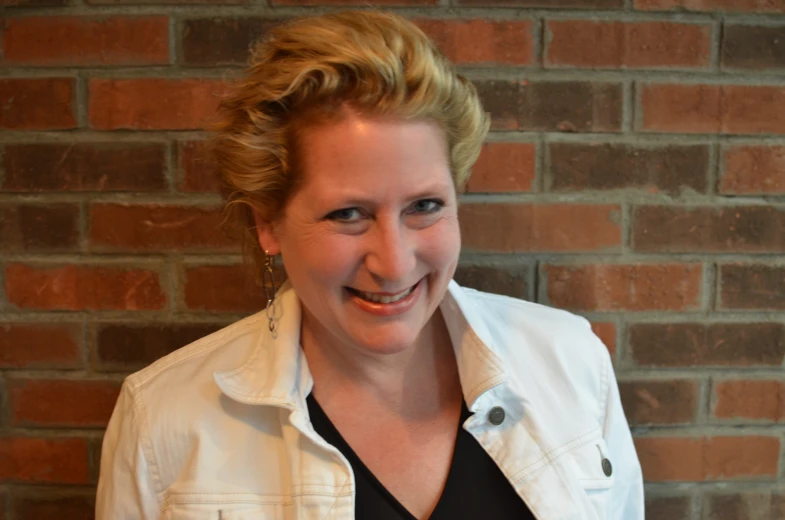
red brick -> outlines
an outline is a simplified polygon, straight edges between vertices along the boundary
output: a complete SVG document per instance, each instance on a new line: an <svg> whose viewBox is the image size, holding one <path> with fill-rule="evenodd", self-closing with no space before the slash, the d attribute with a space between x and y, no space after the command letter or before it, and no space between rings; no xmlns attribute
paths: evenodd
<svg viewBox="0 0 785 520"><path fill-rule="evenodd" d="M77 337L80 335L80 326L76 324L23 323L13 324L0 324L0 368L22 368L26 369L43 368L77 368L81 363Z"/></svg>
<svg viewBox="0 0 785 520"><path fill-rule="evenodd" d="M708 366L731 367L779 367L785 357L785 326L777 323L715 323L711 324L685 323L662 324L658 323L637 323L630 326L629 335L629 348L632 360L637 364L643 366L684 367L703 367Z"/></svg>
<svg viewBox="0 0 785 520"><path fill-rule="evenodd" d="M550 65L595 68L634 68L657 67L684 68L704 68L709 66L711 39L711 26L706 24L693 24L669 22L634 22L575 20L551 20L546 23L550 38L546 54L546 64Z"/></svg>
<svg viewBox="0 0 785 520"><path fill-rule="evenodd" d="M694 421L698 402L698 387L695 381L685 380L638 380L636 381L623 381L619 383L620 393L626 417L631 425L671 424L690 423Z"/></svg>
<svg viewBox="0 0 785 520"><path fill-rule="evenodd" d="M4 158L5 178L1 188L5 191L27 191L31 192L50 191L160 191L166 188L166 172L165 145L156 143L83 143L53 144L6 144Z"/></svg>
<svg viewBox="0 0 785 520"><path fill-rule="evenodd" d="M426 33L449 59L459 65L481 65L486 64L509 65L528 65L534 62L533 22L526 20L507 21L478 19L466 20L448 20L418 19L414 22Z"/></svg>
<svg viewBox="0 0 785 520"><path fill-rule="evenodd" d="M235 244L221 231L223 217L220 209L180 206L108 204L93 204L90 209L90 243L94 247L139 251L174 250L209 250L234 248Z"/></svg>
<svg viewBox="0 0 785 520"><path fill-rule="evenodd" d="M623 7L624 0L457 0L458 5L494 6L529 7L558 8L589 8L604 9L619 8Z"/></svg>
<svg viewBox="0 0 785 520"><path fill-rule="evenodd" d="M137 370L178 349L220 329L227 324L213 323L188 323L184 324L164 323L138 324L108 323L100 325L97 334L96 360L99 368L103 370L116 369L127 371Z"/></svg>
<svg viewBox="0 0 785 520"><path fill-rule="evenodd" d="M737 194L741 195L756 194L785 194L785 146L769 146L739 145L726 148L723 153L724 161L724 170L719 185L719 191L724 194Z"/></svg>
<svg viewBox="0 0 785 520"><path fill-rule="evenodd" d="M51 439L14 437L0 437L0 482L67 484L88 484L88 444L85 438L55 438Z"/></svg>
<svg viewBox="0 0 785 520"><path fill-rule="evenodd" d="M120 388L120 383L116 381L84 380L22 379L8 379L8 392L13 424L17 426L105 427L113 410Z"/></svg>
<svg viewBox="0 0 785 520"><path fill-rule="evenodd" d="M530 299L527 281L529 277L529 265L517 262L494 262L482 264L460 263L453 278L461 285L481 291L509 296L521 299Z"/></svg>
<svg viewBox="0 0 785 520"><path fill-rule="evenodd" d="M726 23L723 28L723 38L721 54L721 63L724 68L751 69L780 69L785 68L785 26L747 25L731 25Z"/></svg>
<svg viewBox="0 0 785 520"><path fill-rule="evenodd" d="M183 24L182 36L182 63L189 66L214 66L237 65L245 64L250 56L249 50L256 41L264 38L268 31L275 26L280 24L285 19L269 19L256 17L245 16L236 18L201 18L185 20Z"/></svg>
<svg viewBox="0 0 785 520"><path fill-rule="evenodd" d="M747 490L735 493L730 490L717 492L711 492L704 495L704 509L707 520L779 520L785 518L785 496L782 492L765 489L758 490Z"/></svg>
<svg viewBox="0 0 785 520"><path fill-rule="evenodd" d="M206 4L221 5L229 5L246 4L248 0L87 0L87 4L96 5L202 5Z"/></svg>
<svg viewBox="0 0 785 520"><path fill-rule="evenodd" d="M667 252L678 253L701 252L741 252L760 253L785 251L785 236L781 233L785 225L785 211L769 206L703 207L693 208L662 206L643 206L635 209L632 230L632 241L634 249L641 252Z"/></svg>
<svg viewBox="0 0 785 520"><path fill-rule="evenodd" d="M16 520L34 520L47 519L68 520L95 520L95 504L94 495L73 495L69 494L64 496L62 491L54 491L50 493L30 493L25 495L17 494L14 498L14 508Z"/></svg>
<svg viewBox="0 0 785 520"><path fill-rule="evenodd" d="M705 437L701 438L655 437L637 438L635 442L637 451L643 470L644 479L651 482L733 480L766 477L777 477L780 441L777 437L757 436L750 436L736 437Z"/></svg>
<svg viewBox="0 0 785 520"><path fill-rule="evenodd" d="M666 84L645 84L641 88L642 117L640 123L641 130L661 132L740 134L785 134L785 87L777 86Z"/></svg>
<svg viewBox="0 0 785 520"><path fill-rule="evenodd" d="M686 189L705 194L707 187L707 176L709 161L709 148L705 145L671 145L654 147L607 143L574 143L563 142L549 144L551 191L611 190L616 189L640 189L650 193L662 192L677 195Z"/></svg>
<svg viewBox="0 0 785 520"><path fill-rule="evenodd" d="M462 204L459 210L463 246L468 249L506 253L540 251L597 251L617 249L621 242L621 229L618 223L619 207L614 205L555 204L551 205L527 204ZM586 228L592 229L592 233L585 233Z"/></svg>
<svg viewBox="0 0 785 520"><path fill-rule="evenodd" d="M702 268L699 264L686 264L626 265L606 264L602 265L546 265L548 303L554 306L587 311L649 311L663 310L680 311L700 308Z"/></svg>
<svg viewBox="0 0 785 520"><path fill-rule="evenodd" d="M79 216L79 206L72 204L17 204L12 205L0 205L0 252L29 252L62 251L73 250L77 248L79 239L78 220Z"/></svg>
<svg viewBox="0 0 785 520"><path fill-rule="evenodd" d="M45 130L68 129L76 127L76 122L74 114L75 101L74 82L73 78L2 78L0 82L0 104L3 108L0 112L0 129L23 130Z"/></svg>
<svg viewBox="0 0 785 520"><path fill-rule="evenodd" d="M11 18L6 20L3 35L4 56L6 63L20 65L75 66L100 65L141 65L164 64L169 62L168 31L169 19L164 16L140 17L91 17L51 16L38 17Z"/></svg>
<svg viewBox="0 0 785 520"><path fill-rule="evenodd" d="M778 422L785 420L785 383L781 381L763 380L730 380L714 382L713 391L716 399L713 411L715 417L723 419L741 418L746 419L758 419Z"/></svg>
<svg viewBox="0 0 785 520"><path fill-rule="evenodd" d="M369 6L368 0L269 0L271 5L276 6L298 6L311 5L318 6L322 5L345 6ZM372 5L379 6L419 6L436 5L439 0L374 0Z"/></svg>
<svg viewBox="0 0 785 520"><path fill-rule="evenodd" d="M649 10L677 10L700 11L726 11L749 12L785 12L785 3L781 0L635 0L634 4L636 9Z"/></svg>
<svg viewBox="0 0 785 520"><path fill-rule="evenodd" d="M762 309L785 310L785 267L750 264L729 264L720 266L720 277L721 283L719 303L720 308L727 309Z"/></svg>
<svg viewBox="0 0 785 520"><path fill-rule="evenodd" d="M264 308L266 304L263 293L262 287L254 283L249 270L242 265L234 266L204 266L188 268L185 272L185 302L188 309L221 312L255 312Z"/></svg>
<svg viewBox="0 0 785 520"><path fill-rule="evenodd" d="M647 493L645 504L645 516L646 520L692 520L690 496L654 496L650 493Z"/></svg>
<svg viewBox="0 0 785 520"><path fill-rule="evenodd" d="M92 79L89 83L89 118L91 127L102 130L121 129L148 130L177 130L198 129L202 127L208 118L214 115L221 95L226 89L224 82L216 80L198 79L145 79Z"/></svg>
<svg viewBox="0 0 785 520"><path fill-rule="evenodd" d="M179 167L181 172L180 189L185 192L205 192L218 193L223 185L219 170L210 152L209 144L204 141L185 141L178 143L178 149Z"/></svg>
<svg viewBox="0 0 785 520"><path fill-rule="evenodd" d="M617 332L615 323L609 322L592 322L591 325L592 330L597 337L604 343L612 358L616 351L616 340Z"/></svg>
<svg viewBox="0 0 785 520"><path fill-rule="evenodd" d="M9 302L21 308L60 310L151 310L162 309L167 301L162 291L157 273L148 270L84 265L52 267L38 267L12 263L7 265L5 269L6 294Z"/></svg>
<svg viewBox="0 0 785 520"><path fill-rule="evenodd" d="M478 160L472 169L472 173L467 186L467 191L471 193L486 193L527 192L532 191L536 165L536 143L504 143L494 142L484 144Z"/></svg>
<svg viewBox="0 0 785 520"><path fill-rule="evenodd" d="M491 129L502 130L553 131L566 132L617 132L621 130L622 103L622 92L621 85L617 83L601 82L562 81L558 82L544 81L531 82L527 80L518 82L499 80L478 80L474 82L485 109L490 113L492 121Z"/></svg>

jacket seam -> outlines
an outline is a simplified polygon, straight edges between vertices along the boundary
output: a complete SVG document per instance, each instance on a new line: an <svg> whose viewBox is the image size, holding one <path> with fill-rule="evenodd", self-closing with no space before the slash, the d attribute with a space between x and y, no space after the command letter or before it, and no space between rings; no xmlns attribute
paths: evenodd
<svg viewBox="0 0 785 520"><path fill-rule="evenodd" d="M163 494L164 492L158 464L152 444L152 440L150 436L146 435L148 422L147 418L146 409L137 388L129 385L128 390L134 410L134 416L139 436L139 441L142 448L142 452L148 467L148 472L151 476L156 498L158 502L159 511L163 511L164 499Z"/></svg>

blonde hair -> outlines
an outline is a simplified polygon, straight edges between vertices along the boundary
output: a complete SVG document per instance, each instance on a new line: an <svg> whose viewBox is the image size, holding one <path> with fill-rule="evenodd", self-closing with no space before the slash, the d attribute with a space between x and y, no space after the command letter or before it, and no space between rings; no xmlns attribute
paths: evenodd
<svg viewBox="0 0 785 520"><path fill-rule="evenodd" d="M434 121L442 128L446 139L452 176L457 191L463 190L487 133L490 122L470 81L461 76L421 30L404 18L390 13L375 11L349 11L300 19L275 28L252 49L250 64L245 76L234 84L221 103L212 130L212 150L225 186L227 224L240 231L257 260L262 253L257 241L252 208L268 223L281 215L299 180L296 155L308 151L296 149L296 137L304 127L340 119L345 105L362 114Z"/></svg>

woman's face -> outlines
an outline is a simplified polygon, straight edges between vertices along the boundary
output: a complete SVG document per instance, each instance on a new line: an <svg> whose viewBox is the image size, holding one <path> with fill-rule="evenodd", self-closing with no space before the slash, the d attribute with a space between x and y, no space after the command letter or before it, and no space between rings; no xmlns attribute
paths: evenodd
<svg viewBox="0 0 785 520"><path fill-rule="evenodd" d="M304 181L285 209L283 218L267 232L260 232L260 242L272 254L281 253L290 279L303 305L303 325L312 337L323 338L372 353L393 353L402 351L414 343L435 312L455 271L460 249L460 240L455 189L450 175L445 138L436 123L377 119L351 115L339 122L310 129L300 138Z"/></svg>

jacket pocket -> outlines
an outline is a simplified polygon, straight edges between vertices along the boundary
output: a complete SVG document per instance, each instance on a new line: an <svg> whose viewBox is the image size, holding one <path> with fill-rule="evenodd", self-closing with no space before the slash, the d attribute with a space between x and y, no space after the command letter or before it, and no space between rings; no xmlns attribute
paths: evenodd
<svg viewBox="0 0 785 520"><path fill-rule="evenodd" d="M572 472L577 478L586 495L589 502L597 517L603 520L607 519L610 508L610 492L614 483L613 462L610 458L606 443L603 438L600 437L570 452L570 463Z"/></svg>
<svg viewBox="0 0 785 520"><path fill-rule="evenodd" d="M266 497L251 497L244 495L239 496L235 495L190 494L170 496L162 515L162 520L280 520L284 518L283 505L275 502L265 503Z"/></svg>

